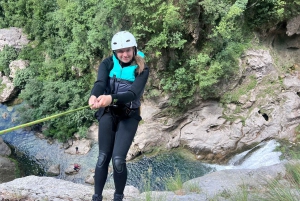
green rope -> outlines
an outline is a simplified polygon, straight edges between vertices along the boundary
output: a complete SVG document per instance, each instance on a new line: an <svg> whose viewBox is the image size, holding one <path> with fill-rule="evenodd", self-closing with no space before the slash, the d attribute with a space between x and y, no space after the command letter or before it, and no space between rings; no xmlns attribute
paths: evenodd
<svg viewBox="0 0 300 201"><path fill-rule="evenodd" d="M20 125L4 130L0 131L0 135L22 128L34 125L35 124L39 123L55 118L71 113L84 109L90 107L89 105L75 109L64 112L57 114L41 119L27 123Z"/></svg>

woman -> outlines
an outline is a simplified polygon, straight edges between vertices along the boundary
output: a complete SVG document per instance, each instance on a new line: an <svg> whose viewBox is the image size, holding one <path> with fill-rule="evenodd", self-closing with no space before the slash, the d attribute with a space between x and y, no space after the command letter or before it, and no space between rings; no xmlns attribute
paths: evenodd
<svg viewBox="0 0 300 201"><path fill-rule="evenodd" d="M113 175L115 186L114 201L122 201L124 196L123 193L127 179L126 156L133 140L138 127L139 121L141 120L140 111L140 99L143 93L149 74L149 70L144 61L144 54L137 50L137 44L134 36L130 33L126 31L121 31L114 35L111 42L111 46L113 51L113 55L103 60L99 66L97 79L91 92L89 103L91 109L99 109L95 115L99 122L98 140L99 146L99 155L95 170L95 192L92 201L102 201L102 193L107 177L110 160L112 160L113 168Z"/></svg>

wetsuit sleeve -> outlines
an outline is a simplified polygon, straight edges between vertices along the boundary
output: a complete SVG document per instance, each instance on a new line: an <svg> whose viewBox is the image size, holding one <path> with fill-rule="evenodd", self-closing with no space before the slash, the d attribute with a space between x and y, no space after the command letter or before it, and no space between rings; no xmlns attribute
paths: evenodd
<svg viewBox="0 0 300 201"><path fill-rule="evenodd" d="M141 96L144 91L145 86L147 82L149 74L149 70L148 66L145 65L143 72L136 76L135 80L132 85L130 89L127 92L119 94L111 94L113 100L111 101L115 104L124 104L133 101Z"/></svg>
<svg viewBox="0 0 300 201"><path fill-rule="evenodd" d="M111 58L107 58L101 62L98 68L97 80L96 81L91 91L91 95L95 95L97 97L104 94L106 87L109 76L109 73L112 67L113 63Z"/></svg>

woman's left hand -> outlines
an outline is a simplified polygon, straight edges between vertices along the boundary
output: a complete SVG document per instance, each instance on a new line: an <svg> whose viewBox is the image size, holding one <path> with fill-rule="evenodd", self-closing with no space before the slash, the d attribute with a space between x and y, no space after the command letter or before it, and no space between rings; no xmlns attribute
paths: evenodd
<svg viewBox="0 0 300 201"><path fill-rule="evenodd" d="M98 108L103 107L107 107L112 101L112 96L110 95L100 95L97 99L96 107Z"/></svg>

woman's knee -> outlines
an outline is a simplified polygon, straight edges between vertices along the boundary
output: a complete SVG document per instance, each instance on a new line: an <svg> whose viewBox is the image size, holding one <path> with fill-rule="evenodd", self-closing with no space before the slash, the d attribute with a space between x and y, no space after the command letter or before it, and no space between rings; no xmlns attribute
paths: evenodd
<svg viewBox="0 0 300 201"><path fill-rule="evenodd" d="M115 156L114 158L113 156L113 162L112 160L114 170L118 173L121 173L125 171L126 167L126 159L123 157L119 156Z"/></svg>
<svg viewBox="0 0 300 201"><path fill-rule="evenodd" d="M101 168L105 165L103 164L107 164L107 158L108 158L106 153L102 152L100 152L98 157L97 166L99 168Z"/></svg>

